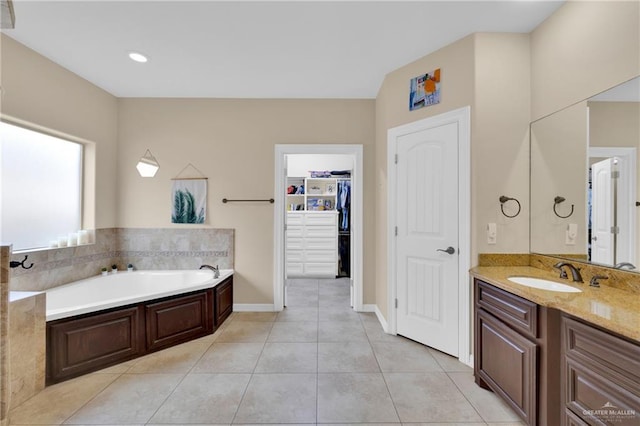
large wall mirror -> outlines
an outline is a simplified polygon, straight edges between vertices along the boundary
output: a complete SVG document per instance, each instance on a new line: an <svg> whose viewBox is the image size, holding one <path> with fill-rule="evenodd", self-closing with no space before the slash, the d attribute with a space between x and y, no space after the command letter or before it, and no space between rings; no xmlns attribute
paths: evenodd
<svg viewBox="0 0 640 426"><path fill-rule="evenodd" d="M640 76L611 89L531 123L531 229L530 252L537 253L640 272L640 174L637 169L640 162Z"/></svg>

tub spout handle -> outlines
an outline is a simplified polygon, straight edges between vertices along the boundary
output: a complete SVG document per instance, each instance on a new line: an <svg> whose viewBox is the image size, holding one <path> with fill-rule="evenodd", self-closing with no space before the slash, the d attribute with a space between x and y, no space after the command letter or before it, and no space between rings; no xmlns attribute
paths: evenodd
<svg viewBox="0 0 640 426"><path fill-rule="evenodd" d="M220 274L218 265L214 266L216 267L210 265L204 264L202 265L201 265L199 269L209 269L213 271L214 273L214 278L219 278Z"/></svg>

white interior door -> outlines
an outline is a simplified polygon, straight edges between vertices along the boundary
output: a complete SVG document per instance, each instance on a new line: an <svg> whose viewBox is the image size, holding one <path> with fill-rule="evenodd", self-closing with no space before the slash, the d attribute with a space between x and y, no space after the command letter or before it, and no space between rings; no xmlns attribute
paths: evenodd
<svg viewBox="0 0 640 426"><path fill-rule="evenodd" d="M458 356L459 309L458 290L459 235L458 174L458 123L448 123L398 136L396 140L396 201L397 234L396 239L397 333L454 356Z"/></svg>
<svg viewBox="0 0 640 426"><path fill-rule="evenodd" d="M592 228L591 245L591 261L599 263L612 265L614 262L614 235L611 230L614 225L614 207L615 203L614 198L614 180L612 179L613 159L606 159L592 165L592 195L591 224Z"/></svg>

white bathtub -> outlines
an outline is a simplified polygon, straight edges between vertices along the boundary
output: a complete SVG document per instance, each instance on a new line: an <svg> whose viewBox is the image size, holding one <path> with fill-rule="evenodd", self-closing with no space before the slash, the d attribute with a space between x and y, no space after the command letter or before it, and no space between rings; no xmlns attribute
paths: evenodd
<svg viewBox="0 0 640 426"><path fill-rule="evenodd" d="M46 320L50 321L73 316L165 297L214 287L233 274L233 270L220 270L220 278L214 279L213 271L206 269L202 270L175 270L120 272L103 276L94 277L66 284L46 291Z"/></svg>

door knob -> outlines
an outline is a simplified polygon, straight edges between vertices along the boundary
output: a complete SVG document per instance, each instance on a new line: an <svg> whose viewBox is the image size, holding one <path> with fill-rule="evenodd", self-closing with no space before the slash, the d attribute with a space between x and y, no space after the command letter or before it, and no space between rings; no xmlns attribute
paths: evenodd
<svg viewBox="0 0 640 426"><path fill-rule="evenodd" d="M455 249L452 247L450 246L446 249L438 249L435 251L440 251L445 252L451 255L455 253Z"/></svg>

